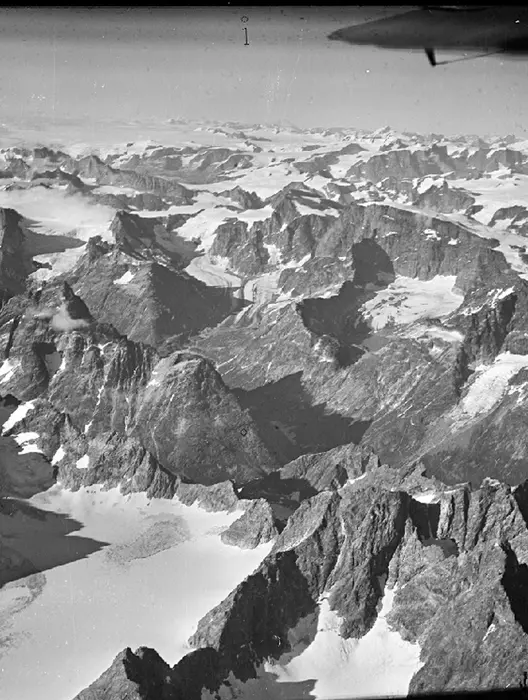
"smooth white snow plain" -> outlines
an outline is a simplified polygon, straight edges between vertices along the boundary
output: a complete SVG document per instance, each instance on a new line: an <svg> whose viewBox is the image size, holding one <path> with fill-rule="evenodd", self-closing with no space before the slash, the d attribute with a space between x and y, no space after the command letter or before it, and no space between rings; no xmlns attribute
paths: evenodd
<svg viewBox="0 0 528 700"><path fill-rule="evenodd" d="M39 562L43 573L8 583L0 590L0 697L12 700L35 700L37 688L39 700L69 700L98 677L111 663L118 652L129 646L133 649L143 645L155 648L168 663L173 664L190 650L187 641L202 616L224 598L242 580L254 570L271 549L271 543L250 551L222 544L219 533L241 515L241 511L230 513L209 513L195 505L187 508L176 500L149 499L143 494L122 495L118 488L104 491L99 487L84 488L72 493L56 485L28 500L29 504L49 512L51 520L47 523L20 515L13 517L3 516L0 531L11 547L34 559L47 556L39 540L46 527L53 528L59 513L79 521L82 529L54 540L62 552L74 559L78 538L90 538L104 544L99 550L66 564L47 569Z"/></svg>

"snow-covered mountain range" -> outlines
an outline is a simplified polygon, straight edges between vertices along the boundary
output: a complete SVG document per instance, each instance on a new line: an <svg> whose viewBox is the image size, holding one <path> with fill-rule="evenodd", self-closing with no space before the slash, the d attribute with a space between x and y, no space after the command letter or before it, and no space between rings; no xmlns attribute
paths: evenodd
<svg viewBox="0 0 528 700"><path fill-rule="evenodd" d="M0 149L0 685L1 697L50 700L163 700L330 698L517 687L526 666L528 647L528 430L528 142L514 137L445 136L341 128L303 130L292 127L175 120L165 126L165 139L118 144L8 145Z"/></svg>

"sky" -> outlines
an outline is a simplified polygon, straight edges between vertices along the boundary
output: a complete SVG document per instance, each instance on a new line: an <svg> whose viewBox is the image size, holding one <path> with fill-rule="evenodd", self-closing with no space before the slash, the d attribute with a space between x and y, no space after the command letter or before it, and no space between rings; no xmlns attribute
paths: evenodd
<svg viewBox="0 0 528 700"><path fill-rule="evenodd" d="M93 8L0 8L0 124L60 129L67 122L87 131L104 127L104 123L124 121L162 122L172 118L259 123L290 122L300 127L338 126L374 129L385 126L422 133L514 134L525 138L528 131L528 60L514 60L496 56L463 60L431 68L422 52L385 50L330 41L327 37L333 30L412 9L408 7L272 7L194 7L180 8ZM249 45L244 45L246 27Z"/></svg>

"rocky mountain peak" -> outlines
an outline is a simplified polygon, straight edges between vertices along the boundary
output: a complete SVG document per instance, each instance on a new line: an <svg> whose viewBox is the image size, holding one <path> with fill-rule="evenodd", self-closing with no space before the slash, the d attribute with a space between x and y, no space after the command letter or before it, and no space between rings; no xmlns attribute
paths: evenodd
<svg viewBox="0 0 528 700"><path fill-rule="evenodd" d="M93 319L86 305L82 299L74 293L68 282L64 281L62 289L62 295L64 302L66 311L71 319L76 320L84 320L89 322L93 320Z"/></svg>

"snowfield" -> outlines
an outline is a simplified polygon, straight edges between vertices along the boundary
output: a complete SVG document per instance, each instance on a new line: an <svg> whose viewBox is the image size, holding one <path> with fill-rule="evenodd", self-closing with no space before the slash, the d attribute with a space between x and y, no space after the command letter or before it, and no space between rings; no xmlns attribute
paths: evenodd
<svg viewBox="0 0 528 700"><path fill-rule="evenodd" d="M398 325L411 323L420 319L446 316L456 310L463 303L463 295L454 292L453 287L456 280L455 276L439 276L427 281L401 276L397 276L395 281L386 288L378 292L375 297L364 304L362 308L364 317L370 321L374 330L379 330L385 327L390 321Z"/></svg>
<svg viewBox="0 0 528 700"><path fill-rule="evenodd" d="M391 610L396 589L390 590L386 588L380 612L371 630L360 639L343 639L339 633L341 619L329 606L328 600L324 598L320 603L316 637L305 650L286 665L271 663L265 664L265 671L276 674L279 684L315 679L316 683L312 692L317 700L383 696L406 696L411 678L421 667L419 645L405 642L397 632L390 629L386 619Z"/></svg>
<svg viewBox="0 0 528 700"><path fill-rule="evenodd" d="M154 648L172 665L189 651L187 640L201 617L224 598L242 580L254 570L271 548L271 543L250 551L222 544L219 532L231 524L241 513L209 513L196 506L187 507L175 500L148 500L144 494L123 496L117 488L105 491L98 487L84 488L75 493L56 487L29 499L28 503L48 514L43 522L19 511L15 516L0 515L0 531L11 547L34 563L43 572L5 584L0 594L0 697L15 700L34 700L37 687L39 700L70 700L104 671L123 648L145 645ZM66 523L71 523L78 520L80 529L74 533L64 532ZM70 562L54 567L54 560Z"/></svg>
<svg viewBox="0 0 528 700"><path fill-rule="evenodd" d="M453 417L457 418L472 417L487 413L498 403L507 392L510 379L521 370L528 367L528 356L505 352L499 354L491 365L481 365L476 367L474 376L470 381L468 392L454 410Z"/></svg>
<svg viewBox="0 0 528 700"><path fill-rule="evenodd" d="M498 209L515 205L527 206L528 200L528 176L519 174L504 179L500 178L501 172L497 171L494 173L490 173L490 177L467 180L463 179L451 180L450 184L454 187L460 187L477 196L475 204L483 206L481 210L474 214L474 218L483 224L489 224L493 216ZM505 173L510 173L506 169Z"/></svg>

